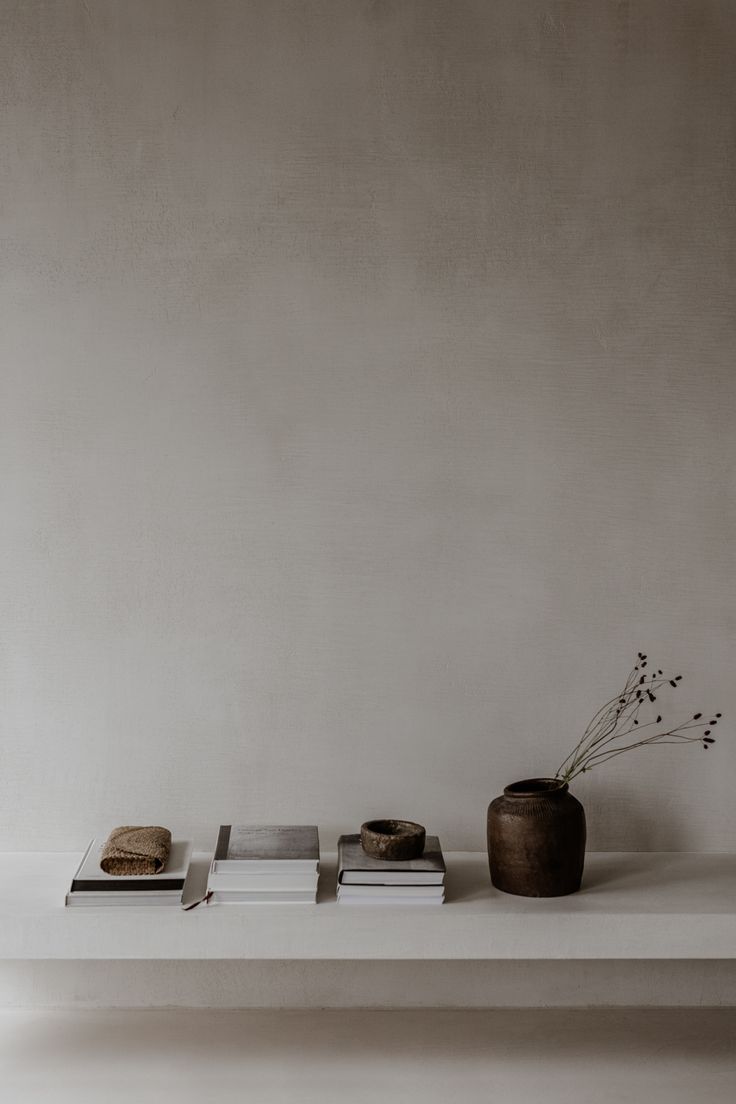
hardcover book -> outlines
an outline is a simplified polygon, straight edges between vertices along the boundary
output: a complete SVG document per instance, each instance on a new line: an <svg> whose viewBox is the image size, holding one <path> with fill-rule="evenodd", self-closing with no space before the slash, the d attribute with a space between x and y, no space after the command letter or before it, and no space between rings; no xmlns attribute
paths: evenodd
<svg viewBox="0 0 736 1104"><path fill-rule="evenodd" d="M113 875L105 873L100 866L100 856L107 837L99 837L92 840L72 881L71 892L108 892L115 893L136 891L145 892L181 891L190 865L192 846L191 840L172 840L168 863L160 874L134 875Z"/></svg>
<svg viewBox="0 0 736 1104"><path fill-rule="evenodd" d="M413 908L441 906L444 902L444 894L431 897L399 897L392 895L359 896L338 892L337 899L339 905L350 907L371 907L375 906L388 907L408 907Z"/></svg>
<svg viewBox="0 0 736 1104"><path fill-rule="evenodd" d="M436 885L422 885L413 884L409 885L351 884L339 884L337 893L338 899L384 899L389 898L392 902L437 901L442 899L444 895L444 886L440 884Z"/></svg>
<svg viewBox="0 0 736 1104"><path fill-rule="evenodd" d="M284 874L270 873L245 873L241 872L223 873L210 870L207 889L222 892L236 892L247 889L252 892L275 893L287 891L311 891L313 896L317 885L318 875L313 871L304 873L292 871Z"/></svg>
<svg viewBox="0 0 736 1104"><path fill-rule="evenodd" d="M212 891L209 901L210 905L225 904L250 904L254 905L267 904L304 903L314 904L316 899L316 889L314 885L310 890L302 890L280 891L273 892L256 890L256 891L245 890L224 892L216 890Z"/></svg>
<svg viewBox="0 0 736 1104"><path fill-rule="evenodd" d="M220 827L212 868L213 873L243 872L258 873L317 872L319 864L319 840L317 827L309 825L224 825Z"/></svg>
<svg viewBox="0 0 736 1104"><path fill-rule="evenodd" d="M446 870L439 840L437 836L427 836L423 855L418 859L394 862L373 858L365 853L358 834L342 835L338 842L338 883L348 885L403 886L442 885Z"/></svg>
<svg viewBox="0 0 736 1104"><path fill-rule="evenodd" d="M158 874L142 875L110 875L100 868L100 856L108 836L100 836L91 841L73 878L65 903L67 907L129 907L173 905L178 906L181 902L190 866L192 843L186 840L172 840L168 862L164 870Z"/></svg>
<svg viewBox="0 0 736 1104"><path fill-rule="evenodd" d="M182 901L182 892L170 891L162 893L141 893L107 894L74 893L67 894L65 903L68 908L133 907L159 907L166 906L181 907Z"/></svg>

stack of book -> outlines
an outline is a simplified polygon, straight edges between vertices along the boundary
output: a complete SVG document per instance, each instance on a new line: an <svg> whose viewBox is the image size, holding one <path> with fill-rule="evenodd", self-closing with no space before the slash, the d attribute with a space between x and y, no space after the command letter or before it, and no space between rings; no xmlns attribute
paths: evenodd
<svg viewBox="0 0 736 1104"><path fill-rule="evenodd" d="M341 836L338 842L338 880L337 897L340 904L425 905L443 904L445 865L439 840L436 836L427 836L423 855L418 859L394 862L372 858L363 851L359 834Z"/></svg>
<svg viewBox="0 0 736 1104"><path fill-rule="evenodd" d="M222 825L220 829L208 879L208 900L213 904L315 903L319 873L319 842L317 826L264 826Z"/></svg>
<svg viewBox="0 0 736 1104"><path fill-rule="evenodd" d="M184 840L173 840L165 869L158 874L117 876L105 873L100 866L100 856L108 836L92 839L75 874L65 901L67 907L180 906L185 882L190 866L192 842Z"/></svg>

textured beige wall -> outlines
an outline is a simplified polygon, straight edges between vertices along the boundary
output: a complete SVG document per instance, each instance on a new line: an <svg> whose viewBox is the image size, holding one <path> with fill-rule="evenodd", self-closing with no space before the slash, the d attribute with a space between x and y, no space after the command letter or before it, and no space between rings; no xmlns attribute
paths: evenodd
<svg viewBox="0 0 736 1104"><path fill-rule="evenodd" d="M453 846L482 847L485 806L508 780L552 770L641 647L688 676L681 694L735 718L734 145L736 6L728 0L421 2L221 0L0 1L2 481L0 846L72 846L111 822L157 819L208 841L221 819L319 820L324 840L384 811L421 819ZM736 848L736 739L727 732L716 751L665 749L619 760L579 784L594 848Z"/></svg>

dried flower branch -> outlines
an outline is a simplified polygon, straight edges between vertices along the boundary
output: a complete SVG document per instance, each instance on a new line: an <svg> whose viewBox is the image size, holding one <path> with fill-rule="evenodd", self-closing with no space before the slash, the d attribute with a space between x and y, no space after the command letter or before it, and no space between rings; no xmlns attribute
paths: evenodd
<svg viewBox="0 0 736 1104"><path fill-rule="evenodd" d="M658 713L655 719L642 721L640 711L656 702L660 688L667 685L677 689L682 679L681 675L668 676L660 669L648 669L648 656L639 651L636 663L630 672L621 691L601 707L591 720L577 745L556 771L556 777L562 782L567 782L625 752L650 745L699 743L707 750L716 742L712 732L722 716L720 712L708 715L711 720L702 720L704 713L697 712L678 724L670 726L664 723L662 714ZM643 731L650 728L658 730L649 735L642 736ZM631 742L622 742L631 736L637 737Z"/></svg>

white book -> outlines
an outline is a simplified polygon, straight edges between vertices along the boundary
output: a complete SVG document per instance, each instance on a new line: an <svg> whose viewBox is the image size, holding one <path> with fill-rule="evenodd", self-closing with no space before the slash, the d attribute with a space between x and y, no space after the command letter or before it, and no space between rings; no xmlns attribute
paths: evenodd
<svg viewBox="0 0 736 1104"><path fill-rule="evenodd" d="M215 873L241 872L252 873L305 873L319 871L319 840L317 827L312 825L221 825L219 832L212 868Z"/></svg>
<svg viewBox="0 0 736 1104"><path fill-rule="evenodd" d="M251 873L240 871L229 873L220 873L211 868L208 878L208 890L225 892L242 891L260 892L307 891L315 892L318 879L317 872L302 873L296 872L283 874L269 873Z"/></svg>
<svg viewBox="0 0 736 1104"><path fill-rule="evenodd" d="M444 897L444 887L440 885L397 885L393 886L377 885L343 885L338 886L338 895L339 899L366 898L377 898L387 900L411 899L428 900L440 899Z"/></svg>
<svg viewBox="0 0 736 1104"><path fill-rule="evenodd" d="M65 900L66 907L99 907L180 905L191 861L192 842L188 840L172 840L167 866L160 873L151 875L110 875L100 868L101 853L108 836L97 836L91 841L74 876Z"/></svg>
<svg viewBox="0 0 736 1104"><path fill-rule="evenodd" d="M75 908L122 907L140 907L144 908L168 906L181 907L181 891L160 893L131 893L119 894L103 893L97 894L76 892L67 894L65 903L67 907Z"/></svg>
<svg viewBox="0 0 736 1104"><path fill-rule="evenodd" d="M214 891L208 901L209 905L275 904L290 903L316 903L316 889L312 887L311 891L285 891L277 892L258 891L254 892L244 891Z"/></svg>
<svg viewBox="0 0 736 1104"><path fill-rule="evenodd" d="M347 896L339 893L337 899L339 904L349 907L366 907L370 908L378 906L385 907L408 907L412 908L423 907L433 907L443 904L444 896L440 897L412 898Z"/></svg>

